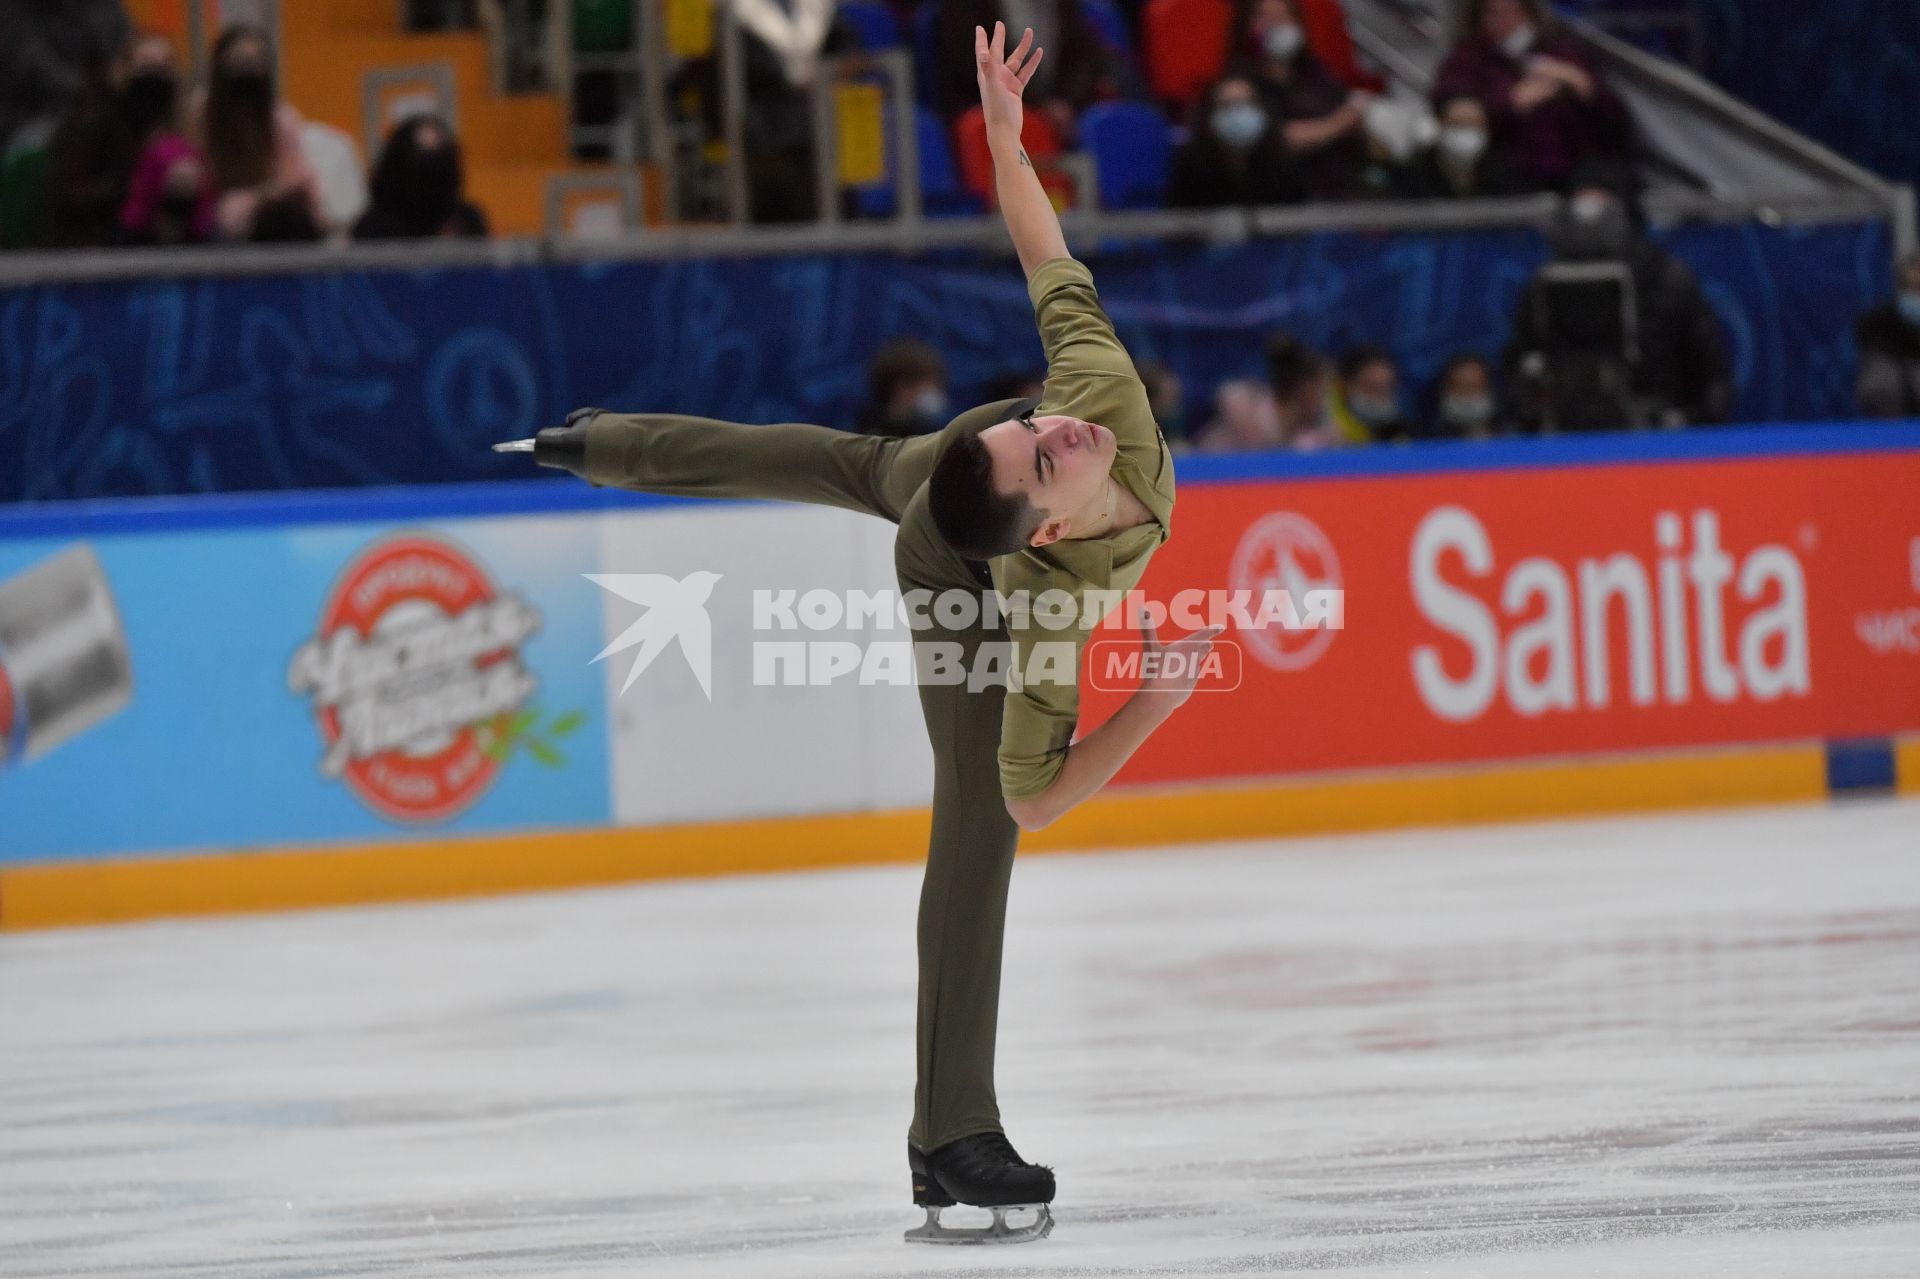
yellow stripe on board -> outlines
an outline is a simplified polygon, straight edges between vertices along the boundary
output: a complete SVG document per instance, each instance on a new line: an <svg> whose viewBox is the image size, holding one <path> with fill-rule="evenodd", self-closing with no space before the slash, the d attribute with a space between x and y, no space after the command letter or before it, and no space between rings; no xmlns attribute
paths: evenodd
<svg viewBox="0 0 1920 1279"><path fill-rule="evenodd" d="M1903 794L1920 794L1920 737L1894 740L1896 792Z"/></svg>
<svg viewBox="0 0 1920 1279"><path fill-rule="evenodd" d="M158 859L53 864L0 869L0 929L36 928L182 916L448 898L677 878L921 860L929 831L926 809L885 812L302 849L281 849ZM1812 800L1826 795L1824 753L1818 744L1783 747L1481 766L1474 769L1337 776L1201 786L1124 788L1108 792L1043 832L1023 836L1022 851L1051 852L1750 803ZM1920 791L1920 740L1899 747L1901 788Z"/></svg>

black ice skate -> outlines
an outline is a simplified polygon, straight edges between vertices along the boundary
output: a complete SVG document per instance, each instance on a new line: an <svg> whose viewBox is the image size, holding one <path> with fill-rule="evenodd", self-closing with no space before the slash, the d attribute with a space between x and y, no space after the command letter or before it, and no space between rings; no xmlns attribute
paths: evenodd
<svg viewBox="0 0 1920 1279"><path fill-rule="evenodd" d="M583 477L586 469L586 439L588 423L602 410L596 408L582 408L569 413L564 426L544 429L531 438L493 444L492 450L499 453L531 453L536 464L565 470Z"/></svg>
<svg viewBox="0 0 1920 1279"><path fill-rule="evenodd" d="M1043 1239L1054 1224L1048 1205L1055 1194L1055 1179L1050 1169L1024 1162L1002 1133L986 1133L962 1138L926 1153L908 1145L915 1204L927 1209L927 1223L906 1232L906 1241L942 1244L1012 1243ZM957 1203L988 1208L993 1218L991 1225L974 1228L943 1227L939 1221L941 1209ZM1036 1215L1030 1225L1008 1226L1007 1219L1010 1212L1031 1212Z"/></svg>

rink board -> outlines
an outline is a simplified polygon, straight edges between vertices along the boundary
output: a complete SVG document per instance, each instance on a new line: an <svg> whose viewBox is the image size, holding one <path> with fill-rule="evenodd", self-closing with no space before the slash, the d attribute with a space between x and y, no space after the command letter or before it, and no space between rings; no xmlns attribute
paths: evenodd
<svg viewBox="0 0 1920 1279"><path fill-rule="evenodd" d="M791 685L764 679L769 641L862 650L905 642L908 632L856 616L776 634L759 625L758 599L891 589L891 529L881 521L815 507L665 501L541 481L462 488L65 504L0 513L0 631L32 651L0 662L0 927L457 895L920 858L933 762L910 685L842 677ZM1333 455L1182 459L1174 532L1141 586L1149 597L1284 584L1345 591L1341 631L1231 631L1233 681L1201 690L1097 799L1022 845L1040 851L1716 804L1807 800L1842 791L1920 790L1920 426L1907 423L1448 446ZM131 698L89 714L88 671L35 676L51 645L7 589L77 545L97 559L132 671ZM648 583L699 573L719 574L706 598L708 681L673 638L629 681L635 647L593 659L646 627ZM1081 731L1095 728L1124 698L1088 679ZM1126 631L1101 629L1087 659L1131 646Z"/></svg>

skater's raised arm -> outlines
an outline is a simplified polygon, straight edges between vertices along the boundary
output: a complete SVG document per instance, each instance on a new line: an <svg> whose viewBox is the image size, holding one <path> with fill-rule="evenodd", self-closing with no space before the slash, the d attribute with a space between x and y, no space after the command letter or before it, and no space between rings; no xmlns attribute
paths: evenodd
<svg viewBox="0 0 1920 1279"><path fill-rule="evenodd" d="M1034 34L1029 27L1011 56L1004 55L1006 25L996 21L991 40L983 27L976 27L976 70L1000 208L1025 274L1030 278L1042 263L1069 255L1055 210L1022 146L1022 93L1042 59L1043 50L1033 46Z"/></svg>

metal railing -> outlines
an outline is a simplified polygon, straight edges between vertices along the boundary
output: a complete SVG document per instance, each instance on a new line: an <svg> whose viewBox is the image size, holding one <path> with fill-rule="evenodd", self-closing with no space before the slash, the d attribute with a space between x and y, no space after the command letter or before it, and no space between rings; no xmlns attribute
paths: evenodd
<svg viewBox="0 0 1920 1279"><path fill-rule="evenodd" d="M916 253L934 249L971 247L988 254L1011 256L1012 246L998 217L975 216L899 222L871 221L773 226L688 225L650 229L616 239L528 238L481 241L438 240L356 244L347 247L240 245L213 247L0 253L0 287L98 279L163 278L532 265L550 262L660 260L854 252ZM1230 245L1258 237L1291 236L1327 231L1438 232L1509 228L1548 229L1560 203L1551 195L1489 200L1379 202L1196 211L1069 211L1060 217L1070 245L1083 251L1107 241L1160 239ZM1669 214L1699 221L1804 225L1885 218L1882 203L1857 194L1816 200L1737 202L1695 197L1682 208L1651 207L1655 220Z"/></svg>

